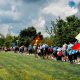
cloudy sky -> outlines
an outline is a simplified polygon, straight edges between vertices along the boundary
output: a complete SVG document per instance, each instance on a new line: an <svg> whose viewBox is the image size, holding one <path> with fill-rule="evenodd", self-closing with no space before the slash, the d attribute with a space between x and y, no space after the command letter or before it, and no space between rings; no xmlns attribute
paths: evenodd
<svg viewBox="0 0 80 80"><path fill-rule="evenodd" d="M28 27L28 26L32 26L33 25L37 30L38 31L43 32L41 33L45 36L47 36L46 32L45 31L45 26L48 25L49 25L50 28L50 21L53 20L54 20L60 16L63 19L67 18L66 17L74 14L78 16L79 18L80 14L80 0L0 0L0 33L4 34L5 36L9 31L10 33L10 34L14 35L18 35L20 31L21 30ZM69 4L69 1L73 1L75 2L74 6L73 4Z"/></svg>

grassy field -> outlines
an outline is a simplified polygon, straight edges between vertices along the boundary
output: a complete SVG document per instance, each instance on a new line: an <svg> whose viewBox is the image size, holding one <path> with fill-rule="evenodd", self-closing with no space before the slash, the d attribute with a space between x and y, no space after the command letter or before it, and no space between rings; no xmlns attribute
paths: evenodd
<svg viewBox="0 0 80 80"><path fill-rule="evenodd" d="M35 58L34 56L23 54L16 54L12 52L0 52L0 80L80 80L80 65L76 64L72 64L63 62L59 62L52 60L46 60L39 58Z"/></svg>

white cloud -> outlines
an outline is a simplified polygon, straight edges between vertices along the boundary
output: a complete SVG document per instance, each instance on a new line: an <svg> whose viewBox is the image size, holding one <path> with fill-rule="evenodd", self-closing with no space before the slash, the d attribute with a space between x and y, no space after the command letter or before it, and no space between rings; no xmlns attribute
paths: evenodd
<svg viewBox="0 0 80 80"><path fill-rule="evenodd" d="M44 18L40 16L38 19L34 20L32 20L32 25L36 28L38 32L41 31L43 31L45 26L45 19Z"/></svg>
<svg viewBox="0 0 80 80"><path fill-rule="evenodd" d="M42 28L45 26L45 19L44 21L43 17L40 16L37 20L34 20L32 21L33 25L39 28L39 27Z"/></svg>
<svg viewBox="0 0 80 80"><path fill-rule="evenodd" d="M76 2L78 4L80 1L80 0L75 0L75 4Z"/></svg>
<svg viewBox="0 0 80 80"><path fill-rule="evenodd" d="M63 3L58 3L57 5L53 3L51 3L51 4L47 6L44 8L43 7L42 13L47 14L51 14L57 17L60 16L61 18L65 18L65 17L73 15L77 13L78 12L78 8L72 8L67 5L66 5Z"/></svg>
<svg viewBox="0 0 80 80"><path fill-rule="evenodd" d="M5 5L6 1L7 0L0 0L0 5Z"/></svg>
<svg viewBox="0 0 80 80"><path fill-rule="evenodd" d="M12 28L13 27L5 24L1 24L0 27L0 33L4 35L5 37L8 33L13 36L17 36L19 35L11 31Z"/></svg>
<svg viewBox="0 0 80 80"><path fill-rule="evenodd" d="M45 31L47 30L45 30L46 22L44 18L40 16L38 19L34 20L32 20L33 25L32 23L32 25L36 28L37 32L41 32L42 35L44 35L44 37L49 36Z"/></svg>
<svg viewBox="0 0 80 80"><path fill-rule="evenodd" d="M2 10L0 10L0 16L4 16L12 18L14 20L19 20L20 18L20 13L16 10L16 6L12 5L11 8L11 10L6 10L8 11Z"/></svg>
<svg viewBox="0 0 80 80"><path fill-rule="evenodd" d="M41 33L45 36L43 37L51 36L46 32Z"/></svg>
<svg viewBox="0 0 80 80"><path fill-rule="evenodd" d="M77 14L78 10L78 8L72 8L68 6L66 7L65 8L64 12L66 17L69 16L76 14Z"/></svg>
<svg viewBox="0 0 80 80"><path fill-rule="evenodd" d="M12 16L14 20L19 20L21 15L19 11L18 13L16 6L14 5L12 5L11 8L11 16Z"/></svg>
<svg viewBox="0 0 80 80"><path fill-rule="evenodd" d="M11 31L10 34L10 35L14 36L18 36L19 35Z"/></svg>
<svg viewBox="0 0 80 80"><path fill-rule="evenodd" d="M21 16L21 13L18 9L19 6L20 8L21 4L22 3L17 3L17 1L15 0L10 1L12 0L0 0L0 17L5 17L6 20L6 17L12 20L16 20L14 21L20 20Z"/></svg>

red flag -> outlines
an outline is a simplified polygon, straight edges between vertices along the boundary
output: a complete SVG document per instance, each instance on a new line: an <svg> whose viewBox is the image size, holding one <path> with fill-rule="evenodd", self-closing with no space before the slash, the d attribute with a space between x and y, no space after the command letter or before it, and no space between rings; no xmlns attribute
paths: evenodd
<svg viewBox="0 0 80 80"><path fill-rule="evenodd" d="M74 50L80 50L80 43L78 43L74 44L75 45L71 48Z"/></svg>

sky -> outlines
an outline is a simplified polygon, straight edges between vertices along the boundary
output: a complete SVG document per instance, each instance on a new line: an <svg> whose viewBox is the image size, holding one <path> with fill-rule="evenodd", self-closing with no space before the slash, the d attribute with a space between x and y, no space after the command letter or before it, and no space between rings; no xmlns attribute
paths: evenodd
<svg viewBox="0 0 80 80"><path fill-rule="evenodd" d="M8 33L9 33L14 36L20 35L19 34L19 33L21 30L31 26L34 26L36 28L37 32L41 32L44 36L48 36L48 35L45 30L45 26L48 25L48 27L50 27L51 21L55 21L59 16L63 19L64 19L69 16L74 15L78 16L79 18L80 16L80 0L0 0L0 33L4 34L4 36Z"/></svg>

